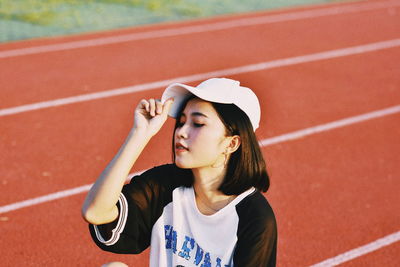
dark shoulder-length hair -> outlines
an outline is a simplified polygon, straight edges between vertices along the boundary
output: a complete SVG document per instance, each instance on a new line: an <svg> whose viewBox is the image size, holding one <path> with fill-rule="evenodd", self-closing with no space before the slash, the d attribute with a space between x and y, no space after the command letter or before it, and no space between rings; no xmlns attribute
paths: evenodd
<svg viewBox="0 0 400 267"><path fill-rule="evenodd" d="M266 165L259 144L248 116L234 104L211 103L225 127L227 136L231 136L236 135L240 136L241 144L237 150L232 153L228 162L227 171L223 181L218 189L226 195L238 195L253 187L254 187L263 192L267 191L270 185L269 177L266 170ZM174 134L179 124L179 115L174 128ZM173 152L173 160L175 163L175 156ZM174 148L174 135L173 137L173 150ZM187 102L195 97L191 97ZM184 106L181 111L182 113Z"/></svg>

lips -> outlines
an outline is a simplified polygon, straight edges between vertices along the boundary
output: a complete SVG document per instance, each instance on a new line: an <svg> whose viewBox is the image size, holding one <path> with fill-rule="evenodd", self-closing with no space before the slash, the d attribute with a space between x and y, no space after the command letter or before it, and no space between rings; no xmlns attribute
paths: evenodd
<svg viewBox="0 0 400 267"><path fill-rule="evenodd" d="M183 144L179 142L175 144L175 150L178 151L187 151L190 150L186 147L188 146L183 145Z"/></svg>

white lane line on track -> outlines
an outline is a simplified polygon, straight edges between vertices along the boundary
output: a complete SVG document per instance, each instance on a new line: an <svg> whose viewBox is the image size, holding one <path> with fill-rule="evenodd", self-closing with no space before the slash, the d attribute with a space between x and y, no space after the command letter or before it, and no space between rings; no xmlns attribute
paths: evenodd
<svg viewBox="0 0 400 267"><path fill-rule="evenodd" d="M396 242L400 241L400 231L393 233L383 237L365 245L359 247L351 250L344 253L311 266L309 267L325 267L336 266L345 262L361 256L389 245Z"/></svg>
<svg viewBox="0 0 400 267"><path fill-rule="evenodd" d="M324 8L302 11L297 11L288 13L262 16L258 17L238 19L225 22L208 23L201 25L189 26L170 29L158 30L146 32L119 35L108 37L104 37L85 40L38 46L0 51L0 58L5 58L50 52L67 50L105 45L155 38L159 38L182 35L189 34L222 30L239 27L242 27L273 23L305 19L359 12L385 8L391 8L400 6L400 1L384 1L386 2L362 3L349 5Z"/></svg>
<svg viewBox="0 0 400 267"><path fill-rule="evenodd" d="M0 109L0 117L10 115L36 110L76 103L111 97L121 95L142 91L165 87L172 83L176 82L187 83L202 80L213 77L220 77L275 68L323 60L359 54L386 49L392 48L400 46L400 38L385 41L356 46L322 52L289 58L275 60L254 64L237 67L210 72L180 77L148 83L122 88L87 94L52 100L8 108Z"/></svg>
<svg viewBox="0 0 400 267"><path fill-rule="evenodd" d="M318 133L334 129L369 120L393 114L400 112L400 105L395 106L355 116L339 120L324 124L318 125L313 127L307 128L297 131L270 138L260 141L260 146L268 146L274 144L280 143L301 138Z"/></svg>
<svg viewBox="0 0 400 267"><path fill-rule="evenodd" d="M400 113L400 105L396 105L391 107L343 119L307 128L293 132L270 138L265 139L260 141L260 146L264 147L279 143L281 143L305 137L322 132L354 124L373 119L386 116L393 114ZM92 185L90 184L67 190L61 191L43 196L22 201L0 207L0 214L43 203L62 198L64 198L88 191ZM140 171L129 175L128 180L129 180L134 176L144 171Z"/></svg>

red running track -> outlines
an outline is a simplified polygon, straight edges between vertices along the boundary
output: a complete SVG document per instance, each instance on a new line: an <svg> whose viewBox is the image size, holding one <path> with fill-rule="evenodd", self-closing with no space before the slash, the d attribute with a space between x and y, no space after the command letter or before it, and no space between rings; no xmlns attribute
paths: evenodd
<svg viewBox="0 0 400 267"><path fill-rule="evenodd" d="M400 50L396 40L400 39L400 1L363 1L238 15L188 22L158 25L86 35L0 44L0 112L13 107L120 88L276 60L389 41L394 47L362 52L339 57L304 62L254 71L243 69L229 76L254 89L260 98L263 116L260 128L257 133L260 140L398 105L400 101ZM399 133L400 113L395 113L296 139L263 147L273 185L266 195L277 215L279 231L278 266L310 266L399 231L399 168L400 154ZM0 146L1 192L0 207L92 183L116 152L132 124L134 106L141 98L158 97L164 88L155 87L145 91L0 116ZM0 214L1 246L4 266L68 266L99 266L107 261L120 260L136 267L148 264L147 254L135 256L109 254L98 249L90 240L86 225L79 215L84 193L40 204L11 210ZM154 138L132 171L137 171L170 161L170 145L172 121ZM346 262L345 266L395 266L399 261L399 241ZM139 32L151 35L143 39L28 54L32 47L47 47L85 40L116 40L122 36L138 36ZM182 33L183 29L197 29L205 25L209 28L200 32ZM254 19L273 17L275 22L254 23ZM162 37L154 35L177 29L182 32ZM238 20L248 24L237 27ZM200 82L193 78L191 84Z"/></svg>

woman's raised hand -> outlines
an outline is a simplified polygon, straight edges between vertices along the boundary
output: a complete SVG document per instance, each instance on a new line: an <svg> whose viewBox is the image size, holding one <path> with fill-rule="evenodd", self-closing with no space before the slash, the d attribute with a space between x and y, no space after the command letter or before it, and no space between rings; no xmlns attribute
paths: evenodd
<svg viewBox="0 0 400 267"><path fill-rule="evenodd" d="M82 208L82 214L85 220L90 223L98 225L114 221L118 216L118 209L116 205L127 176L144 148L151 137L157 133L165 122L174 99L169 99L163 105L159 100L150 99L140 101L135 110L134 120L134 125L124 143L118 152L107 166L90 190Z"/></svg>
<svg viewBox="0 0 400 267"><path fill-rule="evenodd" d="M140 131L144 131L144 135L145 134L149 136L154 136L161 128L167 119L168 113L170 109L173 102L173 98L167 100L163 105L160 100L151 99L147 100L143 99L139 103L135 110L134 121L134 129Z"/></svg>

